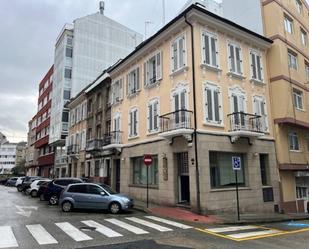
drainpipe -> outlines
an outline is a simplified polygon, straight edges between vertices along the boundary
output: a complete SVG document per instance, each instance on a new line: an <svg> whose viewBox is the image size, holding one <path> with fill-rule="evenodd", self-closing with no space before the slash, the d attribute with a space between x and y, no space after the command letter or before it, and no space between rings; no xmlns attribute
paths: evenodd
<svg viewBox="0 0 309 249"><path fill-rule="evenodd" d="M190 26L191 32L191 46L192 66L192 73L193 93L193 105L194 125L194 131L193 135L194 143L195 161L196 185L196 189L197 197L196 195L197 201L197 213L201 213L200 193L200 189L199 168L198 154L197 141L197 122L196 101L196 97L195 76L195 63L194 42L194 28L192 24L187 20L187 12L185 15L185 22Z"/></svg>

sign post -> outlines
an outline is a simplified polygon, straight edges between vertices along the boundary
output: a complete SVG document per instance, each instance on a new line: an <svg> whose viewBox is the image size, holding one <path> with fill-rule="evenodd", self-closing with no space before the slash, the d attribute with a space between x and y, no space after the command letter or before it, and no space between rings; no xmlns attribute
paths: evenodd
<svg viewBox="0 0 309 249"><path fill-rule="evenodd" d="M238 221L240 221L240 217L239 204L239 198L238 181L238 177L237 172L241 170L241 158L239 157L232 157L232 166L235 173L236 190L237 206L237 217Z"/></svg>
<svg viewBox="0 0 309 249"><path fill-rule="evenodd" d="M144 155L144 163L146 166L146 170L147 168L146 172L147 176L146 179L147 183L146 188L147 189L146 198L147 207L148 209L149 203L149 173L148 175L149 171L149 167L151 166L153 160L151 155Z"/></svg>

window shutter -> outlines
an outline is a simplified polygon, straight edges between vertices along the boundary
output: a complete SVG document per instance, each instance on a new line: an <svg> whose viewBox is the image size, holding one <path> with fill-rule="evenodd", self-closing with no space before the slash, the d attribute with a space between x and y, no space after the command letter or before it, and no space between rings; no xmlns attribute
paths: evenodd
<svg viewBox="0 0 309 249"><path fill-rule="evenodd" d="M205 36L205 62L206 64L210 64L210 51L209 40L209 36L205 34L204 38Z"/></svg>
<svg viewBox="0 0 309 249"><path fill-rule="evenodd" d="M148 79L147 74L148 74L147 69L147 64L148 63L144 62L144 86L147 86L147 77Z"/></svg>
<svg viewBox="0 0 309 249"><path fill-rule="evenodd" d="M219 98L218 91L216 90L213 91L214 97L214 121L218 122L218 123L220 122L219 107Z"/></svg>
<svg viewBox="0 0 309 249"><path fill-rule="evenodd" d="M134 116L134 135L137 135L138 119L137 121L137 110L136 110L133 112Z"/></svg>
<svg viewBox="0 0 309 249"><path fill-rule="evenodd" d="M182 56L183 56L182 60L183 60L182 64L179 65L182 66L186 66L186 46L185 37L183 36L181 40L182 40L183 46L182 50L179 51L182 51Z"/></svg>
<svg viewBox="0 0 309 249"><path fill-rule="evenodd" d="M237 69L237 73L242 74L241 65L242 61L241 60L240 49L239 47L235 47L236 57L236 63Z"/></svg>
<svg viewBox="0 0 309 249"><path fill-rule="evenodd" d="M152 131L153 129L153 105L151 104L149 104L149 108L148 106L149 110L148 119L149 127L149 131Z"/></svg>
<svg viewBox="0 0 309 249"><path fill-rule="evenodd" d="M154 118L154 123L153 128L154 130L158 130L158 102L156 101L153 106Z"/></svg>
<svg viewBox="0 0 309 249"><path fill-rule="evenodd" d="M252 78L255 79L257 78L256 73L256 62L255 58L256 58L254 53L251 52L251 61L252 65L251 63L252 73Z"/></svg>
<svg viewBox="0 0 309 249"><path fill-rule="evenodd" d="M207 105L207 110L206 115L207 113L206 117L207 121L212 121L213 119L213 108L212 97L212 93L211 89L206 89L206 93Z"/></svg>
<svg viewBox="0 0 309 249"><path fill-rule="evenodd" d="M261 82L262 80L262 72L261 61L261 57L257 55L256 58L257 62L257 66L256 66L257 68L257 72L258 78Z"/></svg>
<svg viewBox="0 0 309 249"><path fill-rule="evenodd" d="M156 80L158 80L162 79L162 54L161 50L158 54L157 52L156 59Z"/></svg>
<svg viewBox="0 0 309 249"><path fill-rule="evenodd" d="M138 91L140 88L140 70L139 66L136 70L136 90Z"/></svg>
<svg viewBox="0 0 309 249"><path fill-rule="evenodd" d="M230 44L229 45L229 50L230 56L229 54L230 69L231 72L235 72L235 63L234 50L234 46Z"/></svg>
<svg viewBox="0 0 309 249"><path fill-rule="evenodd" d="M130 110L129 117L129 136L132 136L133 134L132 128L133 122L132 118L133 120L133 114L132 116L133 112L131 111Z"/></svg>
<svg viewBox="0 0 309 249"><path fill-rule="evenodd" d="M129 78L130 74L130 73L126 75L126 94L127 96L130 95L130 76Z"/></svg>
<svg viewBox="0 0 309 249"><path fill-rule="evenodd" d="M184 51L185 53L184 48L184 41L181 37L178 41L179 47L179 67L177 68L182 68L180 67L184 66Z"/></svg>
<svg viewBox="0 0 309 249"><path fill-rule="evenodd" d="M212 59L211 63L213 67L214 65L216 68L217 64L217 58L216 43L216 38L212 37L211 38L211 55Z"/></svg>
<svg viewBox="0 0 309 249"><path fill-rule="evenodd" d="M174 42L172 45L172 51L173 51L172 55L173 53L172 58L172 72L174 72L178 67L177 58L178 60L178 54L177 56L178 51L177 46L177 42Z"/></svg>
<svg viewBox="0 0 309 249"><path fill-rule="evenodd" d="M123 98L123 81L122 77L119 81L119 100L122 100Z"/></svg>
<svg viewBox="0 0 309 249"><path fill-rule="evenodd" d="M181 108L182 110L186 110L186 98L185 100L186 96L186 92L184 91L182 91L180 97L181 97L180 101L181 99Z"/></svg>

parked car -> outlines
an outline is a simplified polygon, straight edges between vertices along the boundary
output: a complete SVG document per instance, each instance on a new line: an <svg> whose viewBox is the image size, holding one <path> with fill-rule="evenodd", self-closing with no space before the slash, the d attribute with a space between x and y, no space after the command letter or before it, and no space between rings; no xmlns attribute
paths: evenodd
<svg viewBox="0 0 309 249"><path fill-rule="evenodd" d="M43 184L47 182L47 183L52 181L51 180L46 178L41 178L43 179L38 179L33 181L28 189L26 189L26 194L32 195L31 196L31 197L35 197L39 196L37 195L39 187Z"/></svg>
<svg viewBox="0 0 309 249"><path fill-rule="evenodd" d="M17 188L19 192L24 192L29 188L30 188L31 183L36 180L42 179L42 177L36 176L28 176L30 177L25 177L25 178L20 186Z"/></svg>
<svg viewBox="0 0 309 249"><path fill-rule="evenodd" d="M51 182L45 182L41 184L38 189L37 196L41 199L39 200L44 201L44 193L46 190L48 186L48 184Z"/></svg>
<svg viewBox="0 0 309 249"><path fill-rule="evenodd" d="M104 184L83 183L81 184L73 184L66 187L61 194L59 202L64 212L70 212L73 208L88 209L105 209L110 211L111 213L116 214L122 211L127 210L133 207L134 203L133 199L132 199L125 195L117 193L108 186Z"/></svg>
<svg viewBox="0 0 309 249"><path fill-rule="evenodd" d="M6 184L8 180L8 178L4 178L0 180L0 184L5 185L6 185Z"/></svg>
<svg viewBox="0 0 309 249"><path fill-rule="evenodd" d="M61 192L64 188L70 184L80 183L84 183L83 182L81 179L77 178L57 178L59 179L55 179L47 184L43 190L45 192L41 193L40 194L40 200L45 200L49 201L49 204L54 205L58 204L59 199Z"/></svg>
<svg viewBox="0 0 309 249"><path fill-rule="evenodd" d="M15 188L16 186L18 190L18 188L22 183L25 178L25 176L21 177L18 177L18 178L15 184Z"/></svg>
<svg viewBox="0 0 309 249"><path fill-rule="evenodd" d="M6 185L7 186L15 186L15 184L17 180L18 177L11 177L7 180Z"/></svg>

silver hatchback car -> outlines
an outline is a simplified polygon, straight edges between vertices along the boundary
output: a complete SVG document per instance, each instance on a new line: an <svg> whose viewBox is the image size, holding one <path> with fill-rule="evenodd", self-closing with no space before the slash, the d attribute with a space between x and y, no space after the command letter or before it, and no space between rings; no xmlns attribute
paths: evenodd
<svg viewBox="0 0 309 249"><path fill-rule="evenodd" d="M69 184L62 192L60 196L59 202L64 212L70 212L73 208L80 209L105 209L110 211L111 213L116 214L122 211L132 208L134 204L132 199L125 195L118 193L114 191L108 186L103 184L85 183Z"/></svg>

